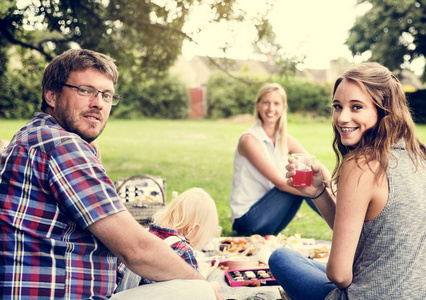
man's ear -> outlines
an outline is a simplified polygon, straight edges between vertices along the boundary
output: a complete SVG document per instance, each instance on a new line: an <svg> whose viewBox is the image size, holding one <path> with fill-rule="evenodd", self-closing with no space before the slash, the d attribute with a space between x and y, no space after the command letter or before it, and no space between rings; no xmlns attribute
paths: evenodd
<svg viewBox="0 0 426 300"><path fill-rule="evenodd" d="M44 92L44 97L48 105L52 107L55 107L56 101L56 93L52 90L48 90Z"/></svg>

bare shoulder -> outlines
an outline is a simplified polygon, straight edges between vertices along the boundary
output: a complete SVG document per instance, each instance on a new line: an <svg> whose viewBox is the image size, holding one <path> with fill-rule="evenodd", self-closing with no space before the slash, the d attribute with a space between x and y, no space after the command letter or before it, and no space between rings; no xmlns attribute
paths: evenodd
<svg viewBox="0 0 426 300"><path fill-rule="evenodd" d="M261 146L260 145L259 141L251 134L249 133L243 135L242 135L238 143L238 150L241 155L246 156L249 152L254 150Z"/></svg>
<svg viewBox="0 0 426 300"><path fill-rule="evenodd" d="M380 172L382 168L378 160L369 161L365 158L360 158L356 160L352 159L348 160L343 163L340 169L340 176L341 180L349 179L351 180L358 179L363 181L370 180L374 179Z"/></svg>
<svg viewBox="0 0 426 300"><path fill-rule="evenodd" d="M244 144L250 143L254 141L258 141L257 140L251 133L246 133L242 135L239 140L239 145L246 145Z"/></svg>

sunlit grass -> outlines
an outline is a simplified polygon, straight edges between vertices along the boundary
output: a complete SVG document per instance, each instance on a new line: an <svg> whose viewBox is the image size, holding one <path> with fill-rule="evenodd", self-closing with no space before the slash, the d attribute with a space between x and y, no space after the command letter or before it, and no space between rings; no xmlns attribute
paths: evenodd
<svg viewBox="0 0 426 300"><path fill-rule="evenodd" d="M229 202L232 178L233 160L235 147L240 134L249 127L252 123L238 123L231 121L194 120L140 120L136 121L118 120L110 120L106 128L98 140L102 153L103 164L113 181L136 174L146 174L160 176L167 180L168 201L172 191L181 192L192 187L202 187L216 200L221 225L223 229L223 235L232 235ZM334 155L331 148L332 135L329 121L305 120L289 118L289 133L296 137L309 151L317 155L318 160L332 170L334 166ZM331 240L331 231L322 219L311 210L307 205L303 204L296 217L284 231L287 236L299 232L304 237ZM12 121L0 120L0 137L8 139L26 122L21 120ZM426 125L417 125L417 133L422 141L426 143Z"/></svg>

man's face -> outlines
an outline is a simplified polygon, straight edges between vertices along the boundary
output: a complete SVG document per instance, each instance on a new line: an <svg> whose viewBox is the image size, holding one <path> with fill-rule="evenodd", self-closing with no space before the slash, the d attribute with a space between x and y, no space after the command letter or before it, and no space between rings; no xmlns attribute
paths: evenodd
<svg viewBox="0 0 426 300"><path fill-rule="evenodd" d="M102 132L106 125L111 109L111 104L105 102L102 98L102 94L98 93L96 97L93 95L89 97L80 95L76 88L71 88L64 85L61 94L56 96L54 101L49 103L53 108L52 115L65 130L75 133L88 142L95 140ZM95 69L90 68L82 71L75 71L70 74L66 84L78 87L83 85L93 87L100 91L114 93L115 90L113 82L109 77Z"/></svg>

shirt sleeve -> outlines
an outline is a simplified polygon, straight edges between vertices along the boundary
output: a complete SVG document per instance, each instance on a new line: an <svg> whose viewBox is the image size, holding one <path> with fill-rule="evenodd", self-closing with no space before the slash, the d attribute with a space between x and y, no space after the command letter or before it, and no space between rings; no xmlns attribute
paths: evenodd
<svg viewBox="0 0 426 300"><path fill-rule="evenodd" d="M126 209L116 192L113 184L102 165L97 158L89 144L80 139L71 138L58 145L52 154L49 163L49 182L51 186L52 195L59 204L60 208L64 210L81 226L85 228L100 219Z"/></svg>
<svg viewBox="0 0 426 300"><path fill-rule="evenodd" d="M177 242L172 245L171 246L174 251L183 259L195 269L198 270L198 263L195 257L195 255L191 248L184 242Z"/></svg>

